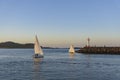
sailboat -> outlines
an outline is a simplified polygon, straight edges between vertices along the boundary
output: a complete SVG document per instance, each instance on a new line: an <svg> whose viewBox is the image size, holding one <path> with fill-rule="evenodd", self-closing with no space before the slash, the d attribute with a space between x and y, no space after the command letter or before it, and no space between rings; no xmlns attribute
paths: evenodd
<svg viewBox="0 0 120 80"><path fill-rule="evenodd" d="M43 58L43 52L38 40L37 35L35 37L34 49L35 55L34 53L34 58Z"/></svg>
<svg viewBox="0 0 120 80"><path fill-rule="evenodd" d="M69 51L69 53L75 53L74 47L75 46L71 45Z"/></svg>

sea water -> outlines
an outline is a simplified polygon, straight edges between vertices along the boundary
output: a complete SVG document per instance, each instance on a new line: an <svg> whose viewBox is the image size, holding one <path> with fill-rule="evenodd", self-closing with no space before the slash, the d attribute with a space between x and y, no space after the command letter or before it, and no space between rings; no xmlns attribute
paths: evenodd
<svg viewBox="0 0 120 80"><path fill-rule="evenodd" d="M77 53L73 54L69 54L68 51L68 49L44 49L44 58L41 60L37 60L32 57L33 53L34 55L34 50L32 49L0 49L0 80L120 80L120 55L88 55Z"/></svg>

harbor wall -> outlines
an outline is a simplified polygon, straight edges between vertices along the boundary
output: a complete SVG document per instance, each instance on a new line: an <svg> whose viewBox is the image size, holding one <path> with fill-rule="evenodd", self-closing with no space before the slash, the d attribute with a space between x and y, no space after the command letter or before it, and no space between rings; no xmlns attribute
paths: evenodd
<svg viewBox="0 0 120 80"><path fill-rule="evenodd" d="M93 54L91 53L96 54L120 54L120 47L83 47L85 48L80 48L80 50L75 51L78 53L88 53Z"/></svg>

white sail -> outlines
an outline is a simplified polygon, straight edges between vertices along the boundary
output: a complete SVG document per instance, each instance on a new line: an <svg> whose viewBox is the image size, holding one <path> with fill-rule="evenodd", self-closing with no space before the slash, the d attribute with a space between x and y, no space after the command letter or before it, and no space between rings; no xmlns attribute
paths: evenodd
<svg viewBox="0 0 120 80"><path fill-rule="evenodd" d="M38 54L43 55L43 52L39 43L37 36L35 37L35 41L34 48L35 54Z"/></svg>
<svg viewBox="0 0 120 80"><path fill-rule="evenodd" d="M75 53L74 47L75 46L71 45L69 51L69 53Z"/></svg>

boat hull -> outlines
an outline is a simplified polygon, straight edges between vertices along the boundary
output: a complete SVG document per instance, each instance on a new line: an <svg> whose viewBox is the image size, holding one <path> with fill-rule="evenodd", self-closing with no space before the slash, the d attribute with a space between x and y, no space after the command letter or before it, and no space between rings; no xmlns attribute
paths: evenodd
<svg viewBox="0 0 120 80"><path fill-rule="evenodd" d="M74 54L76 52L69 52L70 54Z"/></svg>
<svg viewBox="0 0 120 80"><path fill-rule="evenodd" d="M41 55L33 55L34 58L43 58L45 56Z"/></svg>

